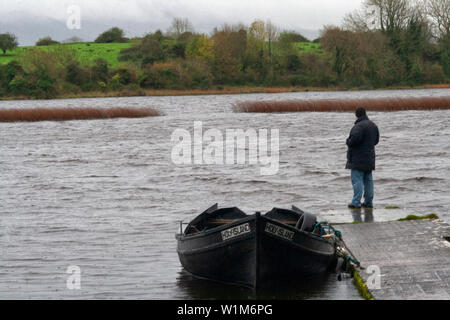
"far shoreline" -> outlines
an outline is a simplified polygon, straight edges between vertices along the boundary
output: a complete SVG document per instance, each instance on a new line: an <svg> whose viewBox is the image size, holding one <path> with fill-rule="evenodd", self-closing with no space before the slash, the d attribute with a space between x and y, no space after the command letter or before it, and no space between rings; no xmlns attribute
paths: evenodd
<svg viewBox="0 0 450 320"><path fill-rule="evenodd" d="M113 98L136 97L154 97L187 96L227 95L248 94L273 94L284 93L307 92L345 92L368 91L399 90L412 90L435 89L450 89L450 84L445 84L413 86L396 86L381 88L368 88L360 87L354 88L332 87L235 87L231 86L227 87L212 89L173 90L165 89L145 89L131 90L101 91L61 94L49 99L39 99L31 97L21 96L14 97L10 96L6 97L0 97L0 101L46 100L74 99L91 98Z"/></svg>

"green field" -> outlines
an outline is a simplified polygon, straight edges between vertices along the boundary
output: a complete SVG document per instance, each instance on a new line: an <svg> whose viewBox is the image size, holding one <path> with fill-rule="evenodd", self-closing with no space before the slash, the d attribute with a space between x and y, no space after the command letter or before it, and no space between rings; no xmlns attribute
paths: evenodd
<svg viewBox="0 0 450 320"><path fill-rule="evenodd" d="M294 46L298 51L300 54L304 54L308 53L322 55L324 52L320 43L308 42L298 42L294 44Z"/></svg>
<svg viewBox="0 0 450 320"><path fill-rule="evenodd" d="M88 65L93 64L93 61L99 58L103 58L108 62L109 66L113 68L119 65L118 57L121 50L132 46L132 42L124 43L94 43L82 42L84 43L62 44L47 46L36 47L44 50L48 50L57 46L64 46L73 49L77 54L78 60L81 64ZM319 43L305 42L299 42L294 44L295 48L298 50L299 54L311 53L313 54L322 55L323 51ZM6 64L15 59L19 58L21 54L22 54L31 48L37 48L33 46L25 46L23 47L19 47L12 51L8 51L6 55L0 55L0 64Z"/></svg>
<svg viewBox="0 0 450 320"><path fill-rule="evenodd" d="M49 46L36 47L44 50L48 50L57 46L64 46L73 49L77 53L78 61L83 64L88 65L92 64L94 60L101 58L105 59L111 67L115 67L119 64L118 57L121 50L132 46L132 42L124 43L88 43L84 42L82 43L64 44L60 44ZM0 64L5 64L15 59L19 58L21 54L22 54L31 48L37 48L33 46L29 46L27 47L19 47L12 51L8 51L6 56L0 54Z"/></svg>

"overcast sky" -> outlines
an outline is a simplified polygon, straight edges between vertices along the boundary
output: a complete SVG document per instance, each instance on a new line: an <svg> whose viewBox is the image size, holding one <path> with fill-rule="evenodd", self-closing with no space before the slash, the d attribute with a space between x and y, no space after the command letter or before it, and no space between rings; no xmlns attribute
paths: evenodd
<svg viewBox="0 0 450 320"><path fill-rule="evenodd" d="M360 7L362 0L212 0L0 0L0 21L6 19L10 16L15 17L19 14L28 14L38 17L66 21L68 17L67 8L72 5L80 6L81 12L81 22L83 28L83 21L95 22L112 25L148 24L148 31L159 29L166 31L174 17L189 18L196 31L207 32L224 23L236 23L241 22L248 25L256 19L269 19L274 23L284 29L303 30L318 30L327 24L341 24L344 15ZM7 26L11 28L11 20Z"/></svg>
<svg viewBox="0 0 450 320"><path fill-rule="evenodd" d="M82 18L89 19L96 18L100 19L137 20L141 21L150 20L155 20L167 26L170 22L171 18L180 16L189 18L195 26L220 24L226 21L248 23L257 18L266 19L270 18L273 22L291 28L299 27L310 29L319 29L325 24L336 24L340 22L344 14L354 10L360 6L361 0L274 0L270 1L256 0L0 0L0 11L2 16L14 11L27 11L35 15L51 17L60 20L65 20L67 16L67 8L71 5L77 5L81 8Z"/></svg>

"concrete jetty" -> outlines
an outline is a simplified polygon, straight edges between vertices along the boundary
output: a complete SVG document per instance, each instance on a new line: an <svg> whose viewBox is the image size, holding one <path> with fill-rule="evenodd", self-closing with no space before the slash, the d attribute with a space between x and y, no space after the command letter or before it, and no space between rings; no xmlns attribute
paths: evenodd
<svg viewBox="0 0 450 320"><path fill-rule="evenodd" d="M374 299L378 300L450 300L450 225L441 220L415 220L411 221L398 221L334 225L342 232L344 241L365 269L356 271L367 286L369 292Z"/></svg>

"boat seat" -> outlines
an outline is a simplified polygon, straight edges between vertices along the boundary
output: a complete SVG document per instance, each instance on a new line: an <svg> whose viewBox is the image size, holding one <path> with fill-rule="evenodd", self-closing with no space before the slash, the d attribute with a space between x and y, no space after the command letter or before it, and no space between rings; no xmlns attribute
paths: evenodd
<svg viewBox="0 0 450 320"><path fill-rule="evenodd" d="M315 215L306 212L302 214L302 215L299 219L296 225L296 228L302 231L308 232L312 232L317 221L317 217Z"/></svg>
<svg viewBox="0 0 450 320"><path fill-rule="evenodd" d="M215 226L220 225L229 224L240 220L232 219L213 219L215 220L210 220L205 224ZM298 221L292 220L284 220L274 219L284 224L295 226L297 222Z"/></svg>

